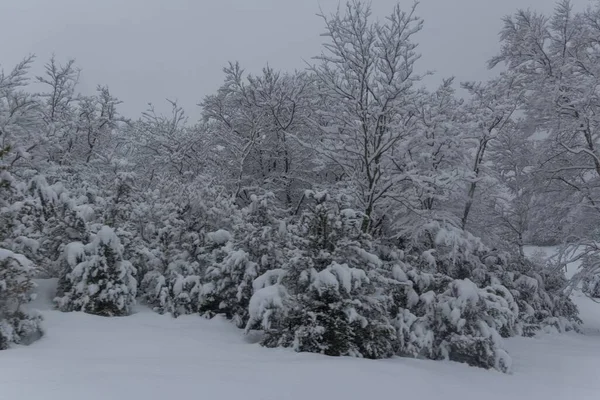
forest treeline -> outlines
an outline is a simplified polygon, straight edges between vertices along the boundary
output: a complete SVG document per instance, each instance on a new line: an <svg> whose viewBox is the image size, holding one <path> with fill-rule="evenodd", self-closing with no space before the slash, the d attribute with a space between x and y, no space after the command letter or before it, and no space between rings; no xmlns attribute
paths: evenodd
<svg viewBox="0 0 600 400"><path fill-rule="evenodd" d="M397 5L386 19L376 21L367 5L352 1L332 15L322 15L326 41L319 53L303 71L283 72L266 67L260 74L247 74L237 62L226 65L222 87L201 101L202 120L191 122L177 102L170 102L172 112L162 116L151 107L135 120L119 114L119 100L103 85L92 95L80 95L77 85L80 71L74 61L48 60L42 76L31 76L32 56L0 74L0 348L35 340L43 334L42 317L27 308L35 276L60 278L55 301L57 309L112 316L129 315L136 301L176 317L183 314L224 315L245 331L262 330L262 345L328 354L380 358L396 355L451 360L503 371L510 370L510 356L502 349L502 337L533 335L540 329L572 330L578 327L577 309L568 297L571 289L581 286L589 296L600 296L597 230L600 213L600 96L600 5L575 13L569 1L560 1L551 16L524 9L504 19L500 53L488 62L496 76L485 82L459 82L444 78L435 91L423 87L416 41L424 25L416 6L405 11ZM546 265L541 258L526 259L523 246L564 244L560 257ZM583 262L581 271L568 282L561 267L575 256Z"/></svg>

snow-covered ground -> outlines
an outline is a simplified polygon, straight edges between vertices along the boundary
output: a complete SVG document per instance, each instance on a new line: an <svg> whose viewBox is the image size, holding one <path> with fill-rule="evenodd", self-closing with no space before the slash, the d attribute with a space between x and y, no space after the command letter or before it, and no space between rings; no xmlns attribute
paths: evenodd
<svg viewBox="0 0 600 400"><path fill-rule="evenodd" d="M512 338L505 343L513 358L514 373L509 375L454 363L399 358L375 361L295 353L284 349L264 349L225 320L206 320L192 315L176 319L159 315L140 307L133 316L118 318L103 318L80 313L63 313L52 310L49 303L55 281L39 281L39 295L35 305L45 316L46 337L30 346L15 348L0 352L0 400L104 400L203 399L286 400L385 399L404 398L424 400L566 399L581 400L600 399L600 305L580 296L575 297L585 324L585 334L548 334L535 338Z"/></svg>

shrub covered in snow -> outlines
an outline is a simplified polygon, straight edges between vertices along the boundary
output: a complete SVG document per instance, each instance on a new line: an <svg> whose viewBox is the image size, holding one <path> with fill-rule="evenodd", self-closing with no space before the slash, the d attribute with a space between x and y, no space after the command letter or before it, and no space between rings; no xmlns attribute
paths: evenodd
<svg viewBox="0 0 600 400"><path fill-rule="evenodd" d="M23 307L32 299L32 291L34 284L31 279L34 272L33 264L24 256L0 247L0 350L6 349L11 343L22 344L29 344L42 336L43 332L41 326L41 316L34 312L28 311Z"/></svg>
<svg viewBox="0 0 600 400"><path fill-rule="evenodd" d="M596 298L600 298L600 275L594 275L585 278L582 282L582 291L591 297Z"/></svg>
<svg viewBox="0 0 600 400"><path fill-rule="evenodd" d="M279 346L293 347L297 351L317 352L329 355L348 355L372 358L388 357L394 354L395 332L389 317L389 298L384 295L377 269L381 263L376 255L371 253L370 238L361 231L362 215L350 210L341 210L329 200L325 193L309 193L316 203L313 208L304 215L296 226L290 226L290 234L295 235L295 248L290 250L286 261L275 275L271 270L254 281L255 293L250 302L250 319L245 329L260 328L266 330L263 344L270 347Z"/></svg>
<svg viewBox="0 0 600 400"><path fill-rule="evenodd" d="M253 292L253 281L264 272L272 270L282 263L288 245L286 241L288 237L284 222L280 218L281 211L273 204L274 197L270 192L261 196L252 195L250 204L242 210L240 222L234 226L232 233L221 229L208 234L208 240L213 250L202 257L207 265L203 278L204 284L202 291L200 311L209 317L221 313L233 320L238 327L244 327L248 320L248 305Z"/></svg>
<svg viewBox="0 0 600 400"><path fill-rule="evenodd" d="M265 332L263 344L270 347L279 346L291 347L298 351L318 352L330 355L349 355L374 358L396 355L456 361L479 367L510 371L511 359L502 346L502 338L539 330L545 325L554 325L564 330L577 324L576 309L560 289L560 284L525 262L488 249L477 239L459 230L436 232L430 226L430 234L404 250L374 240L361 231L361 214L348 209L340 209L324 192L311 197L316 204L287 229L291 245L278 268L268 270L254 280L246 330L261 329Z"/></svg>
<svg viewBox="0 0 600 400"><path fill-rule="evenodd" d="M155 197L156 192L149 194L150 201L145 204L139 204L132 214L144 215L145 224L143 226L144 242L138 245L139 262L144 269L140 287L140 295L144 302L160 313L168 312L174 316L198 312L201 305L200 296L202 289L201 278L209 267L221 261L226 255L221 250L231 238L230 230L236 223L239 213L230 197L225 195L216 187L208 187L201 181L185 187L177 187L178 191L162 198Z"/></svg>
<svg viewBox="0 0 600 400"><path fill-rule="evenodd" d="M77 242L70 243L65 249L63 258L64 270L59 282L59 292L55 299L56 307L62 311L83 311L87 313L108 316L118 316L130 314L135 303L137 283L134 277L135 271L131 263L123 258L121 245L119 239L113 230L107 226L103 226L88 244Z"/></svg>
<svg viewBox="0 0 600 400"><path fill-rule="evenodd" d="M313 267L304 271L298 286L291 292L285 286L277 285L260 289L256 293L262 304L253 297L251 310L251 318L248 328L259 322L265 330L266 334L263 344L269 347L281 346L292 347L297 351L315 352L335 356L347 355L370 358L379 358L388 357L394 354L395 332L387 313L387 302L376 297L376 287L363 270L334 262L319 272ZM292 286L284 277L282 283ZM277 309L281 304L285 309Z"/></svg>
<svg viewBox="0 0 600 400"><path fill-rule="evenodd" d="M4 245L14 251L23 254L36 264L39 275L45 277L58 277L60 273L59 259L65 245L73 241L87 241L87 219L91 219L93 214L88 205L73 198L59 182L51 186L43 176L35 175L26 183L14 185L11 195L10 204L0 209L0 234L3 238Z"/></svg>
<svg viewBox="0 0 600 400"><path fill-rule="evenodd" d="M32 291L34 287L32 279L36 271L34 264L25 256L14 250L21 249L27 251L31 254L35 253L39 246L38 238L32 236L39 231L39 226L34 227L36 219L35 212L30 213L18 212L24 208L21 193L22 186L18 180L13 177L9 171L10 164L6 162L6 156L11 154L11 149L8 140L0 130L0 350L8 348L12 343L19 344L29 344L42 336L41 316L26 309L26 304L33 299ZM0 116L2 111L3 99L0 92ZM40 209L32 207L36 212ZM18 214L21 218L14 218Z"/></svg>
<svg viewBox="0 0 600 400"><path fill-rule="evenodd" d="M176 260L168 264L166 273L160 273L157 269L146 273L141 285L144 294L143 298L154 310L162 314L167 312L176 317L183 314L191 314L199 311L199 297L201 292L202 286L197 262L190 263L184 260Z"/></svg>
<svg viewBox="0 0 600 400"><path fill-rule="evenodd" d="M527 336L532 336L537 332L541 330L553 329L559 332L578 330L581 321L578 317L578 309L565 291L568 283L564 275L525 260L520 260L521 271L509 272L504 276L503 283L510 289L519 307L519 321L521 329L520 334Z"/></svg>
<svg viewBox="0 0 600 400"><path fill-rule="evenodd" d="M251 295L251 283L257 276L257 264L249 259L249 254L241 249L234 250L231 245L224 249L226 254L222 261L208 267L205 274L205 282L202 289L202 295L200 301L200 312L210 317L223 312L227 318L233 319L237 326L241 326L246 318L248 301Z"/></svg>
<svg viewBox="0 0 600 400"><path fill-rule="evenodd" d="M520 334L531 336L536 332L549 326L555 327L561 331L576 329L579 322L576 308L564 290L567 285L563 275L554 273L535 262L524 259L518 256L490 249L477 238L461 229L438 223L431 223L424 225L406 252L408 261L421 269L443 274L454 279L468 279L481 288L502 286L509 291L518 307L518 317L510 336Z"/></svg>
<svg viewBox="0 0 600 400"><path fill-rule="evenodd" d="M433 316L432 327L435 337L434 347L438 357L466 363L473 366L498 369L502 371L508 371L511 365L511 361L506 352L502 349L501 338L501 331L507 336L514 332L514 327L518 314L516 304L507 289L500 285L483 289L478 288L475 284L468 280L454 280L449 284L447 290L437 296L437 303Z"/></svg>

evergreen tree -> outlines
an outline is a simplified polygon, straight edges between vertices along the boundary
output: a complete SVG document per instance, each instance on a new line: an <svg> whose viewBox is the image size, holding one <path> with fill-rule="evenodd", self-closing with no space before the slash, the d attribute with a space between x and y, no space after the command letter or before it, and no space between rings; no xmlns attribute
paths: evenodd
<svg viewBox="0 0 600 400"><path fill-rule="evenodd" d="M209 234L209 240L218 246L222 246L218 251L222 254L212 253L212 265L208 265L203 279L205 283L202 290L201 305L201 312L211 316L222 312L239 327L244 327L248 320L248 305L253 292L253 281L264 272L275 268L282 260L286 245L286 234L283 221L278 218L277 210L273 203L274 197L270 192L262 196L251 195L251 204L242 211L242 222L234 227L233 235L223 230Z"/></svg>
<svg viewBox="0 0 600 400"><path fill-rule="evenodd" d="M10 228L17 224L6 217L12 215L5 210L15 208L15 195L19 190L19 182L11 175L9 170L10 164L5 161L11 154L10 142L1 129L0 131L0 143L9 143L0 147L0 221L1 225L0 232L0 351L8 348L11 343L22 344L29 344L42 336L41 316L26 309L26 304L33 299L32 292L35 285L32 280L35 272L34 264L23 255L10 250L18 245L15 241ZM28 243L33 242L29 247L32 251L36 248L35 240L22 235L19 241ZM0 90L0 113L5 100L1 97L2 92ZM4 75L0 74L0 89L2 87Z"/></svg>
<svg viewBox="0 0 600 400"><path fill-rule="evenodd" d="M0 350L6 349L11 343L20 344L29 344L42 336L43 332L41 325L42 318L38 313L26 310L25 305L33 299L32 292L35 285L32 280L35 270L32 263L24 256L0 247Z"/></svg>
<svg viewBox="0 0 600 400"><path fill-rule="evenodd" d="M103 226L94 236L90 243L85 245L80 242L73 242L66 247L63 259L65 267L64 274L61 278L61 283L58 295L55 300L58 309L62 311L83 311L87 313L105 316L120 316L130 314L135 303L137 283L134 277L135 270L129 261L123 259L122 247L118 238L114 231L108 226Z"/></svg>
<svg viewBox="0 0 600 400"><path fill-rule="evenodd" d="M315 204L311 211L305 212L297 227L289 227L296 237L296 248L289 251L288 259L275 274L273 269L254 281L255 292L250 302L250 319L246 328L262 327L267 332L262 344L270 347L277 346L293 347L297 351L316 352L334 356L348 355L372 358L388 357L395 353L395 331L388 316L389 297L384 295L385 287L377 269L381 262L373 253L369 236L361 230L364 214L348 209L340 210L325 192L307 192L306 194Z"/></svg>

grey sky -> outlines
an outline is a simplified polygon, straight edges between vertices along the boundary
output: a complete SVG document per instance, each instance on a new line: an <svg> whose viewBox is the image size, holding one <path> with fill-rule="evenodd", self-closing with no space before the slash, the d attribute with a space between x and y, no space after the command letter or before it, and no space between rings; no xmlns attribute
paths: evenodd
<svg viewBox="0 0 600 400"><path fill-rule="evenodd" d="M303 61L319 53L323 23L316 15L320 7L326 12L334 11L339 0L74 0L0 0L0 65L7 69L30 52L38 55L36 72L54 51L60 61L73 56L83 70L80 91L89 92L98 84L108 84L116 96L123 100L122 113L133 118L151 102L163 109L164 98L178 99L190 115L197 115L196 104L207 94L214 92L223 80L221 70L228 60L238 60L250 72L259 71L267 62L276 69L291 70L304 67ZM498 49L497 33L501 25L501 17L520 8L530 8L550 13L554 6L553 0L421 0L419 15L425 19L425 27L418 37L422 56L420 68L437 70L437 78L454 75L459 80L480 80L489 75L484 64ZM374 14L381 17L390 11L397 0L372 0ZM573 0L578 9L588 4L590 0ZM412 4L412 0L399 0L407 8Z"/></svg>

